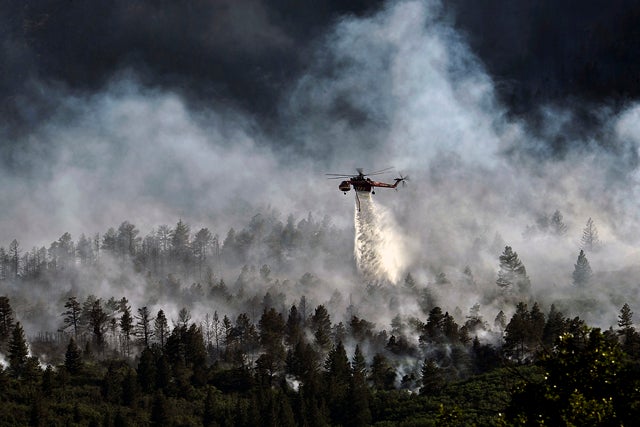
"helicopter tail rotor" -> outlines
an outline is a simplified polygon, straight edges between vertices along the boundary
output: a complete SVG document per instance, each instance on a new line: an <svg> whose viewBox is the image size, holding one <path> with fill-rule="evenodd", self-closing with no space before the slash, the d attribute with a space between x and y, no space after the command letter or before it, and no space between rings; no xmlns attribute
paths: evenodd
<svg viewBox="0 0 640 427"><path fill-rule="evenodd" d="M401 184L403 185L401 186L406 187L407 184L406 183L409 179L409 178L406 174L404 177L401 173L398 178L395 178L397 184L403 183Z"/></svg>

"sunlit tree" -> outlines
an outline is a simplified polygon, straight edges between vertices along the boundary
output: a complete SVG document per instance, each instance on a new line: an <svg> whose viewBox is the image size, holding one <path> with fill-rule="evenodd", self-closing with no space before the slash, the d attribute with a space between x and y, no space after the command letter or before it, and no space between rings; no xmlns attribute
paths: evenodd
<svg viewBox="0 0 640 427"><path fill-rule="evenodd" d="M605 426L634 425L640 415L637 403L640 396L638 390L639 383L617 341L610 340L598 329L589 330L583 326L581 331L562 335L553 351L543 356L541 364L545 374L541 380L527 382L514 394L508 411L509 419L522 425Z"/></svg>

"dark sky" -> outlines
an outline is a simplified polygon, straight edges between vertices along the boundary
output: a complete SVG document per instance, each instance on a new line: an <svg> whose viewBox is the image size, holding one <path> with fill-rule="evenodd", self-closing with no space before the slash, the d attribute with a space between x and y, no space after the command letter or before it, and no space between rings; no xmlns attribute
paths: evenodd
<svg viewBox="0 0 640 427"><path fill-rule="evenodd" d="M329 28L344 16L372 14L383 5L383 1L243 0L204 0L183 2L154 0L85 1L77 0L7 0L0 10L1 57L0 74L0 104L9 135L28 129L46 118L57 103L42 90L42 83L73 93L84 93L98 90L120 72L134 73L143 85L180 92L194 106L213 102L227 104L250 113L267 126L276 118L281 97L309 63L315 46ZM514 116L526 118L534 129L539 106L549 104L572 108L577 112L572 128L589 130L595 119L590 113L592 105L603 105L619 108L640 95L640 3L631 0L619 0L605 5L599 0L567 1L537 0L448 0L442 14L452 20L495 83L500 99Z"/></svg>
<svg viewBox="0 0 640 427"><path fill-rule="evenodd" d="M16 125L28 124L46 112L47 99L40 99L33 85L38 81L62 85L72 91L92 91L98 89L121 70L133 71L143 84L180 91L194 102L220 102L233 104L260 116L269 117L274 114L280 93L304 66L310 44L321 35L325 28L345 14L363 14L376 9L381 1L216 0L183 2L139 0L89 1L52 0L37 1L9 0L9 6L0 10L3 66L0 79L0 94L5 108Z"/></svg>

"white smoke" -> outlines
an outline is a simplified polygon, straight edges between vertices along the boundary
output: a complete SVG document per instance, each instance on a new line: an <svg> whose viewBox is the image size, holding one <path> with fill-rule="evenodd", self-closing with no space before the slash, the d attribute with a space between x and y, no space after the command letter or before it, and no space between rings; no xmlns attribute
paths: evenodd
<svg viewBox="0 0 640 427"><path fill-rule="evenodd" d="M366 281L371 284L398 283L408 264L407 250L404 246L404 240L399 229L392 215L383 207L374 203L370 193L366 192L356 192L356 202L354 224L355 230L354 254L358 269Z"/></svg>

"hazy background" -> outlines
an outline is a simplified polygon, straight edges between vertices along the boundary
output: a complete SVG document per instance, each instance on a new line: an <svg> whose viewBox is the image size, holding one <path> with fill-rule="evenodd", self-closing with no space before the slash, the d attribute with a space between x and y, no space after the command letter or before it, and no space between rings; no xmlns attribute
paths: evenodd
<svg viewBox="0 0 640 427"><path fill-rule="evenodd" d="M425 285L442 271L453 281L470 265L481 287L476 292L448 292L444 302L472 304L494 288L499 255L508 243L527 267L534 297L550 300L572 294L571 277L587 218L595 220L604 248L587 256L598 279L589 296L613 317L601 322L610 325L624 300L637 305L638 167L640 72L640 6L628 0L603 9L600 2L498 1L308 1L213 0L182 3L155 1L76 2L10 0L0 12L0 142L0 245L17 238L23 247L48 244L64 232L93 234L128 219L145 233L157 225L182 220L224 235L229 227L243 225L257 212L274 206L285 215L327 217L345 233L353 235L353 195L343 196L324 173L351 173L357 167L373 170L391 166L411 177L410 185L399 192L380 190L374 197L392 219L392 233L401 243L404 269ZM569 230L563 237L525 233L527 227L559 209ZM586 319L597 322L599 311Z"/></svg>

